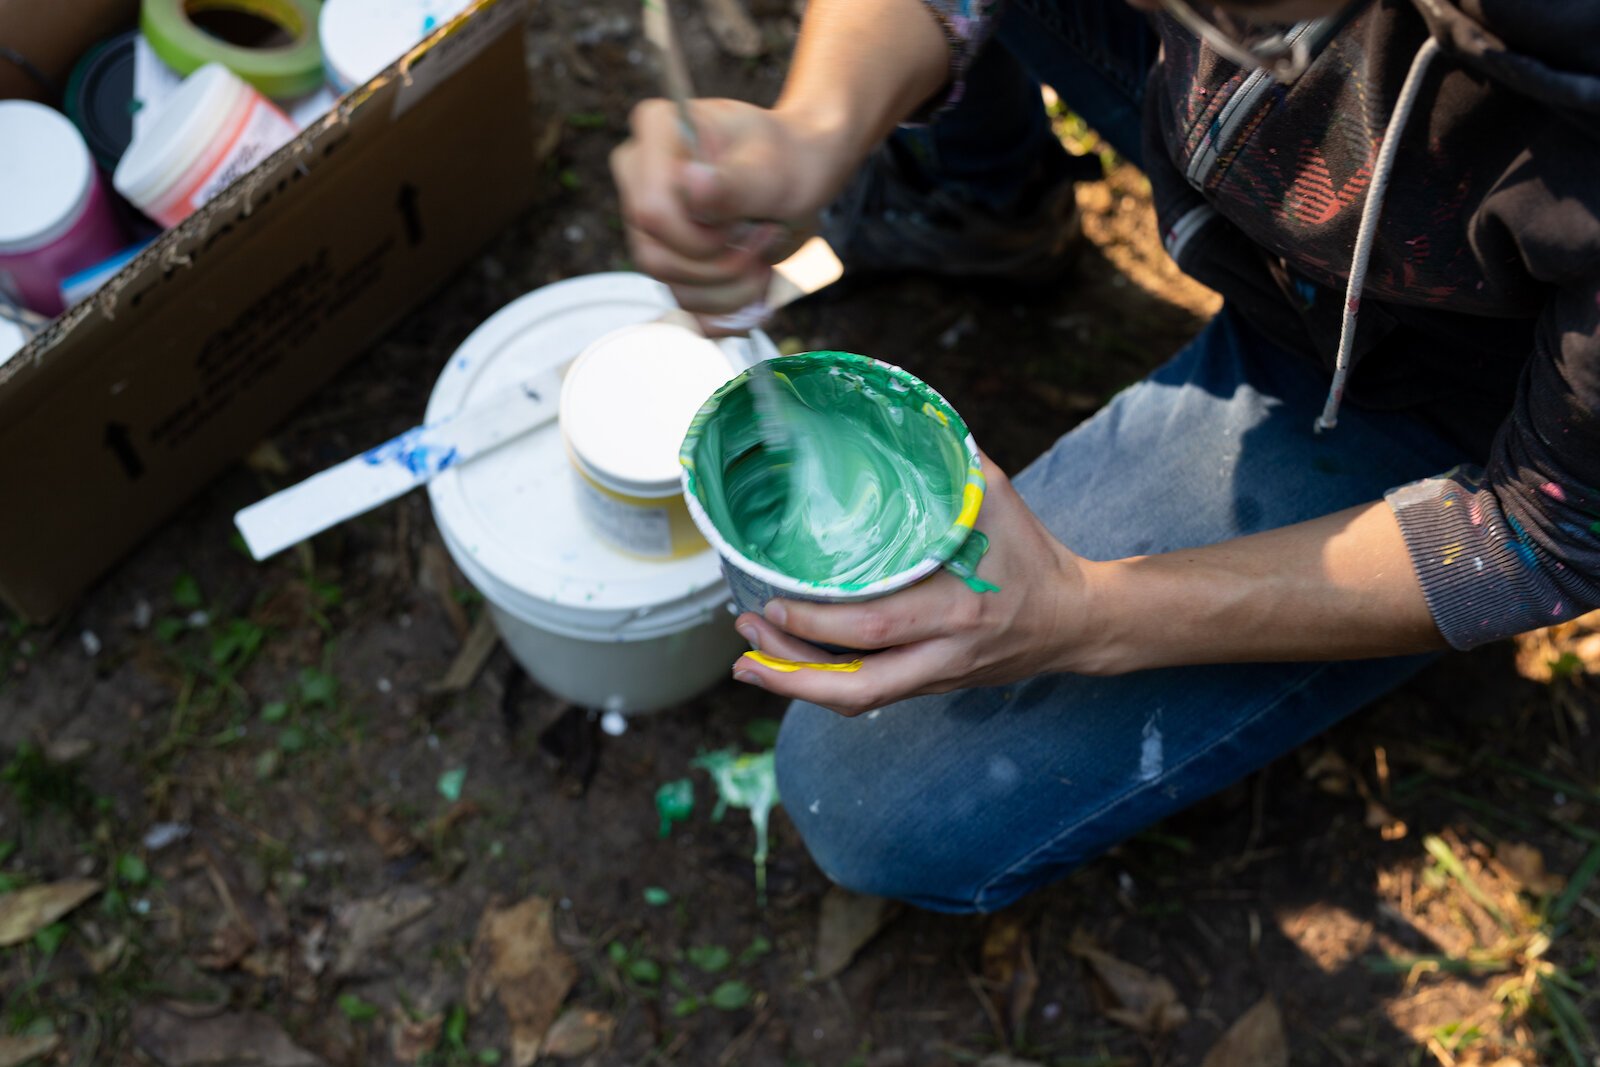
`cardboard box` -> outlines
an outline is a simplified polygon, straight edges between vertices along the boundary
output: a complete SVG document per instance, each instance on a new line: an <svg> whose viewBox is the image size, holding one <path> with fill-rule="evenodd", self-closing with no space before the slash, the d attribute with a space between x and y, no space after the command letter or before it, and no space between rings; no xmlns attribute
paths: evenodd
<svg viewBox="0 0 1600 1067"><path fill-rule="evenodd" d="M438 33L146 250L90 300L66 312L0 370L0 598L29 621L53 617L173 511L451 275L532 202L536 169L532 112L524 54L522 0L482 0Z"/></svg>

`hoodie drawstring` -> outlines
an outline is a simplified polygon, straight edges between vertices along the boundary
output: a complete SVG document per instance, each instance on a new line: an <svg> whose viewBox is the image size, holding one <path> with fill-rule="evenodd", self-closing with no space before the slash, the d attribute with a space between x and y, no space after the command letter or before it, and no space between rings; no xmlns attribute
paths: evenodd
<svg viewBox="0 0 1600 1067"><path fill-rule="evenodd" d="M1426 73L1440 49L1437 41L1430 37L1417 52L1390 117L1374 167L1373 179L1363 207L1344 304L1343 321L1333 377L1323 411L1314 424L1316 432L1334 429L1349 372L1362 291L1372 252L1372 245L1402 133L1408 121Z"/></svg>

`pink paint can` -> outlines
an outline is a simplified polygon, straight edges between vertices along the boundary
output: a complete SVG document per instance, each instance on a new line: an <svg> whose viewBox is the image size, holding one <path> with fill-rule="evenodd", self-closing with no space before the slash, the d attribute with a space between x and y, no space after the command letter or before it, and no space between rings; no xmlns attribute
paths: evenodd
<svg viewBox="0 0 1600 1067"><path fill-rule="evenodd" d="M169 228L178 224L299 133L293 121L259 92L222 65L212 63L198 69L163 103L152 127L137 135L118 165L113 179L116 189L151 218Z"/></svg>
<svg viewBox="0 0 1600 1067"><path fill-rule="evenodd" d="M0 290L40 314L58 315L63 309L59 288L63 279L116 253L127 243L103 183L80 133L64 115L40 104L19 100L2 100L0 108L0 172Z"/></svg>

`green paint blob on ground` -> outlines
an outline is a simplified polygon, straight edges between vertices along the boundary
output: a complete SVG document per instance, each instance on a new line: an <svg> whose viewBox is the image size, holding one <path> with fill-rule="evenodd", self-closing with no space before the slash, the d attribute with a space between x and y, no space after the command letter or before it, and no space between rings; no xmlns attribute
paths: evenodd
<svg viewBox="0 0 1600 1067"><path fill-rule="evenodd" d="M721 394L714 413L691 426L692 489L719 531L749 559L795 578L844 588L858 587L907 570L934 554L962 512L969 471L965 424L937 395L916 387L876 361L843 353L814 353L770 360L789 447L778 452L766 447L752 390L741 385Z"/></svg>
<svg viewBox="0 0 1600 1067"><path fill-rule="evenodd" d="M692 813L694 806L694 790L692 780L685 778L663 783L655 793L655 803L660 822L659 836L664 839L670 835L673 824L687 820Z"/></svg>
<svg viewBox="0 0 1600 1067"><path fill-rule="evenodd" d="M765 904L766 864L768 853L768 829L770 812L779 801L775 775L774 753L770 751L756 754L739 754L730 749L711 752L696 758L691 765L706 770L714 782L718 795L718 802L712 814L713 820L720 820L728 807L747 809L758 840L754 855L758 900Z"/></svg>

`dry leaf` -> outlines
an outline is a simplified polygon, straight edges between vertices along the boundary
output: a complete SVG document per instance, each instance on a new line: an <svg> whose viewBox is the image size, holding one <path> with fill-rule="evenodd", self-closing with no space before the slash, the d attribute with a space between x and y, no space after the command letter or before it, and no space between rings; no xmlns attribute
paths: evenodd
<svg viewBox="0 0 1600 1067"><path fill-rule="evenodd" d="M434 907L434 898L424 890L414 887L402 887L377 897L343 903L335 906L333 915L336 940L338 944L333 971L338 978L370 973L373 954L386 943L392 934L415 921Z"/></svg>
<svg viewBox="0 0 1600 1067"><path fill-rule="evenodd" d="M273 1018L258 1012L224 1013L202 1018L144 1004L134 1009L132 1024L133 1039L139 1050L165 1067L325 1067L323 1060L295 1044Z"/></svg>
<svg viewBox="0 0 1600 1067"><path fill-rule="evenodd" d="M1367 796L1366 802L1365 823L1369 829L1378 829L1383 840L1390 841L1403 839L1408 834L1408 827L1406 823L1392 814L1383 804L1371 796Z"/></svg>
<svg viewBox="0 0 1600 1067"><path fill-rule="evenodd" d="M1165 1034L1187 1022L1189 1014L1169 980L1109 955L1080 935L1074 938L1069 950L1087 963L1097 980L1097 1007L1112 1021L1149 1035Z"/></svg>
<svg viewBox="0 0 1600 1067"><path fill-rule="evenodd" d="M468 1008L475 1013L481 1011L491 995L497 994L512 1027L511 1053L514 1067L528 1067L535 1062L545 1037L577 978L577 964L554 940L551 903L542 897L532 896L507 908L490 907L483 916L472 949L467 991Z"/></svg>
<svg viewBox="0 0 1600 1067"><path fill-rule="evenodd" d="M1036 1061L1020 1059L1007 1053L993 1053L980 1060L977 1067L1043 1067L1043 1065Z"/></svg>
<svg viewBox="0 0 1600 1067"><path fill-rule="evenodd" d="M395 1059L402 1064L414 1064L438 1046L443 1030L445 1018L443 1013L437 1013L420 1020L403 1017L397 1020L391 1036L391 1047Z"/></svg>
<svg viewBox="0 0 1600 1067"><path fill-rule="evenodd" d="M986 930L981 953L982 974L994 1005L1008 1028L1008 1036L1014 1035L1023 1028L1039 985L1039 979L1033 962L1028 938L1021 913L1014 910L999 913L991 917Z"/></svg>
<svg viewBox="0 0 1600 1067"><path fill-rule="evenodd" d="M1303 773L1305 780L1314 782L1321 791L1334 795L1346 795L1351 791L1353 773L1347 762L1332 748L1323 751L1305 768Z"/></svg>
<svg viewBox="0 0 1600 1067"><path fill-rule="evenodd" d="M574 1059L586 1056L608 1044L616 1024L612 1016L604 1012L582 1009L572 1009L563 1013L550 1028L545 1038L542 1055L563 1059Z"/></svg>
<svg viewBox="0 0 1600 1067"><path fill-rule="evenodd" d="M369 811L353 806L350 812L351 818L363 826L370 838L387 859L399 859L408 855L418 847L417 841L405 827L391 817L388 805L381 805Z"/></svg>
<svg viewBox="0 0 1600 1067"><path fill-rule="evenodd" d="M103 975L121 962L129 943L128 938L124 935L118 934L109 939L106 943L92 948L86 955L86 959L95 975Z"/></svg>
<svg viewBox="0 0 1600 1067"><path fill-rule="evenodd" d="M104 888L98 880L77 879L29 887L0 895L0 947L12 946L28 940L41 929L52 924L81 905Z"/></svg>
<svg viewBox="0 0 1600 1067"><path fill-rule="evenodd" d="M1495 858L1502 864L1517 883L1535 896L1548 896L1559 892L1565 887L1565 879L1561 876L1547 871L1542 853L1536 847L1526 844L1502 841L1496 847Z"/></svg>
<svg viewBox="0 0 1600 1067"><path fill-rule="evenodd" d="M241 922L224 920L213 933L206 950L195 957L195 962L204 969L216 971L225 971L235 968L257 945L257 937L254 931Z"/></svg>
<svg viewBox="0 0 1600 1067"><path fill-rule="evenodd" d="M1239 1017L1207 1054L1200 1067L1289 1067L1289 1052L1281 1015L1273 999L1267 995Z"/></svg>
<svg viewBox="0 0 1600 1067"><path fill-rule="evenodd" d="M831 978L845 970L860 950L884 928L897 912L888 900L853 893L834 885L823 895L819 915L814 975L819 981Z"/></svg>
<svg viewBox="0 0 1600 1067"><path fill-rule="evenodd" d="M0 1036L0 1067L18 1067L43 1058L56 1051L62 1041L56 1033L30 1036Z"/></svg>
<svg viewBox="0 0 1600 1067"><path fill-rule="evenodd" d="M94 751L95 743L92 739L84 738L51 739L44 747L44 755L47 761L58 766L64 766L80 762Z"/></svg>

